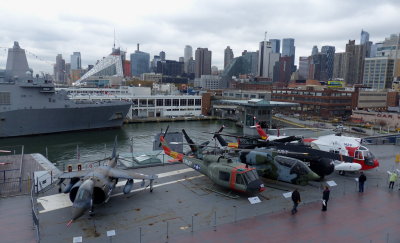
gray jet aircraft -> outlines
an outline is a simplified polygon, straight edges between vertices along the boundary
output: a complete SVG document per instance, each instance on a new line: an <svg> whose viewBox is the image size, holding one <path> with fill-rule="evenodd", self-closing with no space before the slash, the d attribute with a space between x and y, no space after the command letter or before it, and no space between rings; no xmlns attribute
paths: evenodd
<svg viewBox="0 0 400 243"><path fill-rule="evenodd" d="M150 192L153 192L153 182L157 177L157 175L146 175L139 173L119 169L115 168L117 164L118 156L116 152L117 138L116 138L112 155L107 164L93 169L69 172L66 172L59 176L60 181L59 186L66 179L70 179L70 183L64 188L64 193L69 193L69 199L73 202L72 211L72 218L67 225L69 225L85 213L89 208L93 213L93 205L105 203L109 200L111 194L119 179L126 179L127 181L123 189L123 194L128 194L131 190L135 179L142 180L141 186L144 187L145 180L149 180Z"/></svg>

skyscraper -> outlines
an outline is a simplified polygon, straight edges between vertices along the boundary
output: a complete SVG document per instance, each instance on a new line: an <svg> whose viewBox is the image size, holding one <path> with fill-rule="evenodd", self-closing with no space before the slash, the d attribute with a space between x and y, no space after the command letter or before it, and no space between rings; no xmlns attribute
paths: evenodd
<svg viewBox="0 0 400 243"><path fill-rule="evenodd" d="M315 55L319 53L319 52L318 48L315 44L312 49L312 51L311 55Z"/></svg>
<svg viewBox="0 0 400 243"><path fill-rule="evenodd" d="M307 80L308 78L309 69L310 61L310 57L306 57L302 56L304 57L299 57L299 79L303 79Z"/></svg>
<svg viewBox="0 0 400 243"><path fill-rule="evenodd" d="M267 75L271 72L269 70L270 64L270 53L272 53L271 42L267 41L261 41L259 45L259 50L258 69L258 76L261 77L267 77L272 79L272 77L270 77Z"/></svg>
<svg viewBox="0 0 400 243"><path fill-rule="evenodd" d="M340 53L335 53L334 58L334 65L332 78L337 79L342 79L346 82L347 82L349 78L348 75L350 74L349 70L350 66L349 68L351 57L351 53L347 52L344 52Z"/></svg>
<svg viewBox="0 0 400 243"><path fill-rule="evenodd" d="M163 51L161 51L159 55L161 59L161 61L165 61L166 59L166 53Z"/></svg>
<svg viewBox="0 0 400 243"><path fill-rule="evenodd" d="M61 53L56 56L56 62L54 70L55 81L59 83L64 83L66 82L65 61L62 57Z"/></svg>
<svg viewBox="0 0 400 243"><path fill-rule="evenodd" d="M349 84L358 84L362 83L363 79L364 61L364 60L366 56L366 46L364 45L357 45L355 44L355 40L349 40L349 42L346 46L346 52L349 52L351 55L349 64L348 75L346 75L349 79L345 81Z"/></svg>
<svg viewBox="0 0 400 243"><path fill-rule="evenodd" d="M152 72L156 72L157 68L157 64L160 60L161 62L161 60L160 56L156 55L154 55L153 60L151 62L151 66L150 70L151 69L150 71Z"/></svg>
<svg viewBox="0 0 400 243"><path fill-rule="evenodd" d="M326 67L327 57L326 55L322 53L317 53L319 54L313 55L311 56L309 70L308 78L310 79L322 81L327 81L327 76Z"/></svg>
<svg viewBox="0 0 400 243"><path fill-rule="evenodd" d="M295 52L294 39L292 38L284 38L282 41L282 57L292 57L290 58L283 58L280 60L284 63L280 63L279 77L279 81L282 83L287 84L290 80L290 78L292 74L295 70L296 68L294 64Z"/></svg>
<svg viewBox="0 0 400 243"><path fill-rule="evenodd" d="M184 69L185 73L189 73L188 71L188 67L190 58L193 58L193 54L192 47L190 45L186 45L184 49Z"/></svg>
<svg viewBox="0 0 400 243"><path fill-rule="evenodd" d="M137 49L134 54L133 52L130 56L131 64L131 70L132 76L137 76L138 78L141 74L150 72L149 71L150 63L150 54L139 50L139 44Z"/></svg>
<svg viewBox="0 0 400 243"><path fill-rule="evenodd" d="M227 47L224 52L224 69L226 68L228 64L232 61L234 57L232 49L231 50L230 46L227 46Z"/></svg>
<svg viewBox="0 0 400 243"><path fill-rule="evenodd" d="M369 33L363 30L362 29L361 34L360 43L361 45L366 44L369 42Z"/></svg>
<svg viewBox="0 0 400 243"><path fill-rule="evenodd" d="M195 53L195 77L200 79L201 75L211 75L211 68L212 52L207 49L209 48L197 48L196 52Z"/></svg>
<svg viewBox="0 0 400 243"><path fill-rule="evenodd" d="M193 57L190 57L187 64L187 69L186 73L189 74L194 74L195 72L196 63L194 59L193 61Z"/></svg>
<svg viewBox="0 0 400 243"><path fill-rule="evenodd" d="M284 38L282 44L282 56L295 56L295 50L294 41L296 41L292 38Z"/></svg>
<svg viewBox="0 0 400 243"><path fill-rule="evenodd" d="M280 40L278 39L269 39L269 40L271 43L272 52L275 53L280 53Z"/></svg>
<svg viewBox="0 0 400 243"><path fill-rule="evenodd" d="M334 60L335 51L335 47L333 46L322 46L321 51L321 53L326 55L327 56L326 67L326 71L328 80L331 80L333 76Z"/></svg>
<svg viewBox="0 0 400 243"><path fill-rule="evenodd" d="M70 56L71 60L70 62L71 66L71 70L78 70L82 69L81 64L81 56L80 52L73 52L73 55Z"/></svg>

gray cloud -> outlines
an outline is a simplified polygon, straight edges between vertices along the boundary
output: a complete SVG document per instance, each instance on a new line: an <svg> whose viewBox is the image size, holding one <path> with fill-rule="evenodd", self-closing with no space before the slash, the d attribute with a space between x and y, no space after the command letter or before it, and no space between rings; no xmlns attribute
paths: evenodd
<svg viewBox="0 0 400 243"><path fill-rule="evenodd" d="M139 6L129 5L129 2L122 2L123 7L118 14L109 14L116 9L96 9L95 4L90 11L96 14L77 14L73 11L63 11L55 14L51 20L29 14L17 15L6 8L0 9L0 21L7 24L0 28L0 47L11 47L14 40L20 41L20 45L49 61L39 67L51 72L48 62L55 62L55 56L60 53L68 60L73 51L81 51L84 66L92 63L110 53L113 42L113 31L116 30L116 43L131 54L136 48L136 43L141 43L141 50L148 52L153 56L164 50L167 54L167 58L176 59L183 55L184 45L191 44L194 50L198 47L208 47L213 53L213 64L222 67L223 61L223 51L229 44L237 57L245 49L252 51L258 50L258 43L264 39L264 32L268 31L267 38L295 38L296 52L296 60L300 56L309 55L313 45L334 45L337 51L343 51L349 39L359 40L361 29L368 31L373 42L380 41L391 34L400 32L398 17L400 10L400 2L395 0L385 0L381 1L369 0L360 1L332 0L319 1L315 0L250 0L246 1L232 0L215 1L204 0L200 1L181 2L183 7L176 3L171 3L171 9L161 9L154 1L154 11L147 12ZM0 66L4 61L4 55L0 55ZM119 5L117 0L115 6Z"/></svg>

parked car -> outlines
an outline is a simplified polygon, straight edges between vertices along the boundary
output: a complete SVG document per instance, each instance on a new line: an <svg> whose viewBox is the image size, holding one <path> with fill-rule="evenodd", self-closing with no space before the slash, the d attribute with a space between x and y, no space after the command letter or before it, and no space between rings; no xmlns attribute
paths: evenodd
<svg viewBox="0 0 400 243"><path fill-rule="evenodd" d="M335 129L338 130L342 130L340 131L347 130L342 124L338 124L340 125L337 125Z"/></svg>
<svg viewBox="0 0 400 243"><path fill-rule="evenodd" d="M357 127L353 127L352 129L351 127L351 130L362 133L366 133L366 131L362 129Z"/></svg>

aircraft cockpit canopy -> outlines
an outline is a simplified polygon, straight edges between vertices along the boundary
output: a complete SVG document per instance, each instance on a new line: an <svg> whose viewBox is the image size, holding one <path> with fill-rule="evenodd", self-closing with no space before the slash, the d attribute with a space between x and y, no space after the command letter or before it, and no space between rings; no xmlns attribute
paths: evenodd
<svg viewBox="0 0 400 243"><path fill-rule="evenodd" d="M258 175L256 171L257 170L251 169L253 170L248 170L244 172L237 175L238 177L239 175L243 176L243 181L244 179L245 184L248 184L254 181L259 179Z"/></svg>

